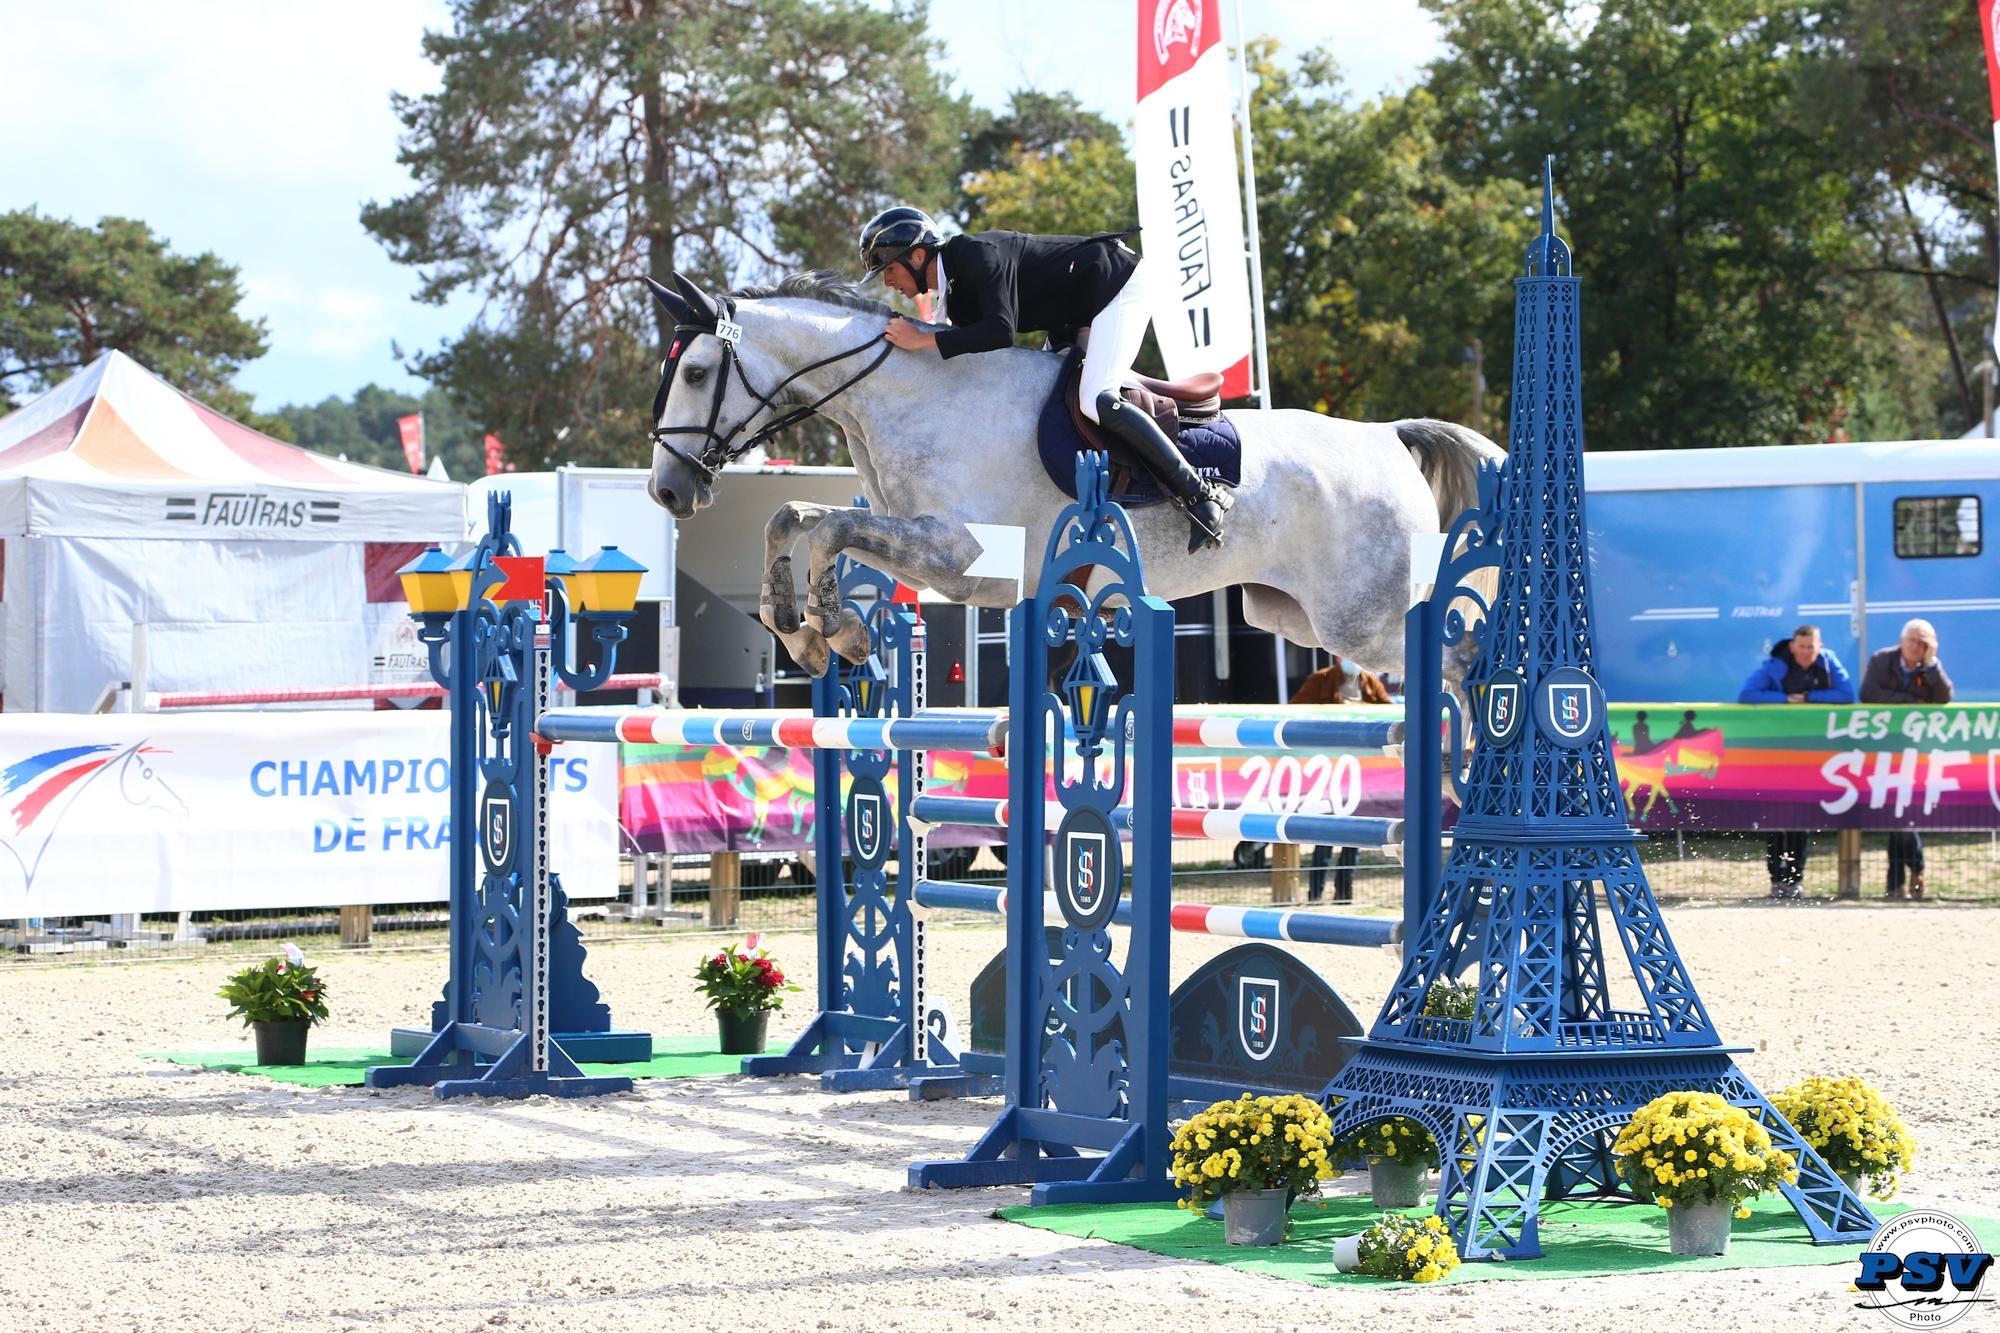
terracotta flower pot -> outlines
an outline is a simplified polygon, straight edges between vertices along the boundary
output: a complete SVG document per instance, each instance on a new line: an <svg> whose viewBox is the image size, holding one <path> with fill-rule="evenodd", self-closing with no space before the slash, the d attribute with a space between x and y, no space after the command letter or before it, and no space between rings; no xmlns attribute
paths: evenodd
<svg viewBox="0 0 2000 1333"><path fill-rule="evenodd" d="M765 1051L770 1010L717 1009L717 1015L721 1054L757 1054Z"/></svg>
<svg viewBox="0 0 2000 1333"><path fill-rule="evenodd" d="M253 1021L257 1059L256 1064L268 1066L285 1065L296 1066L305 1064L310 1021L302 1019L289 1020Z"/></svg>

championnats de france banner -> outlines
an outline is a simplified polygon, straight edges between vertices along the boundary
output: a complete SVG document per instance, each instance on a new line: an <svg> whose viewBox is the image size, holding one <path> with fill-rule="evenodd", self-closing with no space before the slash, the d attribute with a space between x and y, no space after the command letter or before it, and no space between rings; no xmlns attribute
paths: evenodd
<svg viewBox="0 0 2000 1333"><path fill-rule="evenodd" d="M0 920L114 913L437 902L448 898L449 797L448 716L438 710L401 712L292 712L112 715L6 714L0 731ZM572 898L603 897L617 892L616 751L612 746L566 746L555 752L551 777L552 864Z"/></svg>
<svg viewBox="0 0 2000 1333"><path fill-rule="evenodd" d="M1137 95L1135 159L1142 245L1154 298L1153 325L1170 378L1211 370L1224 373L1224 398L1247 396L1251 389L1252 318L1226 50L1222 42L1221 0L1137 0Z"/></svg>
<svg viewBox="0 0 2000 1333"><path fill-rule="evenodd" d="M2000 705L1955 705L1943 708L1653 704L1613 706L1608 721L1629 818L1648 831L1751 831L1761 829L2000 829ZM647 851L786 851L812 845L813 779L810 751L626 746L621 807L626 833ZM1220 752L1182 748L1175 755L1175 799L1181 806L1374 816L1401 815L1403 778L1400 760L1376 753ZM933 752L930 794L1006 797L1005 762L959 752ZM930 840L939 846L1001 841L1002 831L939 828ZM1300 716L1395 717L1395 708L1316 707L1285 710ZM1185 716L1238 716L1270 710L1195 707L1179 710Z"/></svg>

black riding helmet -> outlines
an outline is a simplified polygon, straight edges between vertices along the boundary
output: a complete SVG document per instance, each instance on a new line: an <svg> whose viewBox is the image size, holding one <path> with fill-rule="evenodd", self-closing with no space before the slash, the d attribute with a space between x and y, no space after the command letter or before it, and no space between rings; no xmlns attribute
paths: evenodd
<svg viewBox="0 0 2000 1333"><path fill-rule="evenodd" d="M861 228L858 245L861 260L865 273L872 276L892 263L901 263L921 291L926 285L923 277L908 261L909 252L920 245L934 253L942 242L934 222L924 211L905 205L898 205L879 212Z"/></svg>

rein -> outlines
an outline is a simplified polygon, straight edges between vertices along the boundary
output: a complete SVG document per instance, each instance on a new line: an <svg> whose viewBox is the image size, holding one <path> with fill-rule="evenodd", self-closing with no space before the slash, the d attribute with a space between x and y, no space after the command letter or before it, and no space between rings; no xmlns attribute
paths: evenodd
<svg viewBox="0 0 2000 1333"><path fill-rule="evenodd" d="M732 320L733 308L724 300L714 324L676 324L676 336L711 334L723 343L723 357L705 426L656 427L649 433L652 444L664 449L698 473L705 484L714 485L721 468L788 427L813 415L820 407L866 378L882 365L894 347L877 337L809 364L791 373L767 393L759 392L750 380L736 351L743 329ZM811 403L774 420L738 444L731 444L758 414L771 409L777 397L802 376L857 355L880 342L881 350L866 366ZM732 366L739 382L758 406L724 436L716 432ZM689 453L664 437L680 434L700 434L706 441L697 453ZM664 409L664 397L674 371L670 364L661 391L661 401L654 418Z"/></svg>

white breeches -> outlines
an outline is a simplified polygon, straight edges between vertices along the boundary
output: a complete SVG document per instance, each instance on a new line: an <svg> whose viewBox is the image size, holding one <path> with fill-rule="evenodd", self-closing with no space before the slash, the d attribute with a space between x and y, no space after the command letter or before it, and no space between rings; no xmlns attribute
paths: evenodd
<svg viewBox="0 0 2000 1333"><path fill-rule="evenodd" d="M1131 380L1131 366L1141 349L1153 313L1150 291L1152 277L1147 259L1141 258L1116 297L1092 320L1079 383L1080 410L1093 422L1098 422L1097 399L1101 392L1122 390Z"/></svg>

